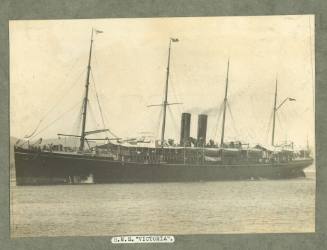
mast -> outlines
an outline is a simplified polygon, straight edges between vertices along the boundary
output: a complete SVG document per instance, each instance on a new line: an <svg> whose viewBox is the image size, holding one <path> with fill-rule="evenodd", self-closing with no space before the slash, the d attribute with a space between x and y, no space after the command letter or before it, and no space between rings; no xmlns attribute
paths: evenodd
<svg viewBox="0 0 327 250"><path fill-rule="evenodd" d="M166 120L166 112L168 101L167 102L168 96L168 91L169 73L170 61L171 43L172 39L170 39L169 43L168 60L167 64L166 79L165 90L165 94L163 106L163 119L161 135L161 147L163 147L164 143L165 128Z"/></svg>
<svg viewBox="0 0 327 250"><path fill-rule="evenodd" d="M93 33L94 29L92 27L91 38L89 54L87 70L87 74L85 88L85 93L83 103L82 123L82 127L80 140L80 144L79 151L83 151L84 147L85 135L86 119L87 115L88 94L89 89L89 85L91 66L92 47L93 45Z"/></svg>
<svg viewBox="0 0 327 250"><path fill-rule="evenodd" d="M168 57L167 68L166 75L165 94L163 105L163 120L161 134L161 147L165 146L164 145L165 128L166 122L166 114L167 106L169 105L168 100L168 89L170 64L171 45L172 42L177 42L179 41L178 38L170 38L169 44ZM178 103L173 103L176 104L180 104Z"/></svg>
<svg viewBox="0 0 327 250"><path fill-rule="evenodd" d="M277 97L277 77L276 79L275 94L274 102L273 115L273 122L272 137L272 146L274 146L274 142L275 130L275 122L277 107L276 109Z"/></svg>
<svg viewBox="0 0 327 250"><path fill-rule="evenodd" d="M228 79L229 71L229 60L228 58L227 71L226 82L225 89L224 106L223 116L222 127L221 140L221 144L220 142L221 147L223 147L224 139L225 122L226 111L227 101L228 84L229 77Z"/></svg>

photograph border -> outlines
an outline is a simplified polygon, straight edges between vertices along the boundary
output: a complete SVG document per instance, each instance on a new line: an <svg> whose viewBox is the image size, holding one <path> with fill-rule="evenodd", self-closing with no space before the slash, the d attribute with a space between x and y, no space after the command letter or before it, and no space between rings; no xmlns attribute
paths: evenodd
<svg viewBox="0 0 327 250"><path fill-rule="evenodd" d="M0 126L0 155L1 159L0 174L0 245L6 249L70 249L74 250L93 249L129 248L156 249L292 249L323 249L327 244L327 201L326 197L327 189L327 154L327 135L326 131L327 117L327 84L327 52L326 48L327 38L327 5L324 0L309 1L303 0L285 0L281 1L259 0L161 0L56 0L2 0L0 4ZM315 15L315 122L316 152L315 160L317 177L316 182L316 233L235 234L185 235L175 236L175 244L125 244L112 246L111 236L53 237L34 237L10 239L10 214L9 203L10 199L9 186L9 86L9 20L75 19L110 18L174 17L229 16L295 15L310 14Z"/></svg>

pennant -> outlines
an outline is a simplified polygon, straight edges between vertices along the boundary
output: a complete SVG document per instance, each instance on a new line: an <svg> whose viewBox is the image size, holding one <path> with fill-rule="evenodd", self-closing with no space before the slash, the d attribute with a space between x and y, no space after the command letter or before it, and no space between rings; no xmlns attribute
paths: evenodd
<svg viewBox="0 0 327 250"><path fill-rule="evenodd" d="M98 34L103 33L103 31L95 29L95 33Z"/></svg>

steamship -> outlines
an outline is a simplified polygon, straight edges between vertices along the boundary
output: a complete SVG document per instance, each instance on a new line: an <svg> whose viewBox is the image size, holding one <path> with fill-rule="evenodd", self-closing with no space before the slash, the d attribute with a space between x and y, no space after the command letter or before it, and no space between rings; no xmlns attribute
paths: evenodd
<svg viewBox="0 0 327 250"><path fill-rule="evenodd" d="M33 143L28 137L18 141L14 146L16 185L76 184L81 183L122 183L145 182L183 182L206 181L252 179L264 178L269 179L290 178L305 176L303 169L311 165L313 161L308 149L294 151L292 145L277 146L274 142L275 130L275 115L279 108L287 101L294 101L294 98L287 98L281 104L277 106L277 80L276 85L273 112L272 144L268 146L258 145L251 147L238 141L232 142L224 142L226 108L228 92L228 82L229 60L227 66L227 71L220 143L206 140L208 115L204 114L198 115L197 138L190 137L191 113L182 113L181 120L180 140L178 144L173 143L169 140L165 140L166 110L168 105L179 104L168 102L168 93L170 58L172 43L179 41L175 38L169 38L169 44L164 101L160 105L163 109L161 136L161 140L156 140L154 144L145 140L129 139L123 139L116 136L112 138L107 137L98 139L90 139L92 135L105 132L109 129L86 131L92 52L94 34L103 32L92 29L85 87L85 94L83 100L81 125L81 134L75 135L57 134L62 137L73 137L78 139L79 147L75 149L58 144L42 145L40 139ZM96 140L104 142L91 147L89 142Z"/></svg>

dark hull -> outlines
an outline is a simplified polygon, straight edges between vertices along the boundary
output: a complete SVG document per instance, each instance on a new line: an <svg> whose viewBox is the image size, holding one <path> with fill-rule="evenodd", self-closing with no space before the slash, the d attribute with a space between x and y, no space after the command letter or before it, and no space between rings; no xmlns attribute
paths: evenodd
<svg viewBox="0 0 327 250"><path fill-rule="evenodd" d="M303 170L306 167L312 164L313 159L294 160L287 163L261 163L224 165L204 164L181 164L153 163L149 164L136 162L126 162L111 160L105 157L58 153L21 151L15 151L16 185L38 185L80 183L89 176L93 176L93 183L118 183L141 182L181 182L202 181L231 180L265 178L270 179L291 178L301 176L305 176Z"/></svg>

